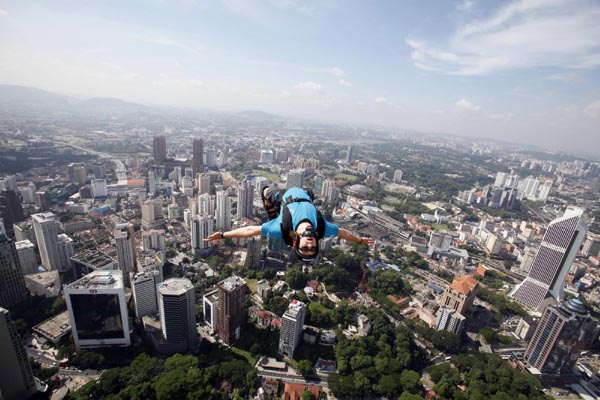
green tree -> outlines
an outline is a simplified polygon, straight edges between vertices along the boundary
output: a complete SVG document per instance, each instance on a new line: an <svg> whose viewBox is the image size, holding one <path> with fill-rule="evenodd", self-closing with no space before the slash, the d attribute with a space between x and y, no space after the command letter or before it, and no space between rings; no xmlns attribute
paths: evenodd
<svg viewBox="0 0 600 400"><path fill-rule="evenodd" d="M420 379L420 375L416 372L411 370L403 370L400 377L401 385L404 391L407 391L413 394L418 394L422 393L423 389Z"/></svg>
<svg viewBox="0 0 600 400"><path fill-rule="evenodd" d="M301 395L301 400L315 400L315 399L312 393L308 390L304 390Z"/></svg>
<svg viewBox="0 0 600 400"><path fill-rule="evenodd" d="M312 364L309 360L303 359L298 362L297 367L297 371L300 375L305 376L312 374L313 370L312 368Z"/></svg>

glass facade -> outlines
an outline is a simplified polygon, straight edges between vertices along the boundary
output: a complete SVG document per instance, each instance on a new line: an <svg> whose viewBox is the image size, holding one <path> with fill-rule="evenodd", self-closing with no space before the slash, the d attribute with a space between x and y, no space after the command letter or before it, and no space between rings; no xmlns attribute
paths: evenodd
<svg viewBox="0 0 600 400"><path fill-rule="evenodd" d="M71 294L70 297L78 335L80 340L101 339L123 339L125 336L119 303L119 298L117 294Z"/></svg>

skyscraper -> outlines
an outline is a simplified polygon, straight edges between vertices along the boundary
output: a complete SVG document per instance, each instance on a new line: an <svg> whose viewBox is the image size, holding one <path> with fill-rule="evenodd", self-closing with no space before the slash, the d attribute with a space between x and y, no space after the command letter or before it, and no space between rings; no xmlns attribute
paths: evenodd
<svg viewBox="0 0 600 400"><path fill-rule="evenodd" d="M286 188L288 189L293 187L297 187L302 188L304 184L304 178L305 170L301 169L296 169L288 172L287 177L287 184Z"/></svg>
<svg viewBox="0 0 600 400"><path fill-rule="evenodd" d="M247 288L246 282L241 278L233 275L217 284L219 292L218 298L217 319L217 334L226 344L230 345L237 341L241 336L241 331L245 325L246 319L245 295Z"/></svg>
<svg viewBox="0 0 600 400"><path fill-rule="evenodd" d="M211 183L210 178L210 174L206 173L202 173L200 174L196 174L197 183L198 191L199 194L210 193L210 189Z"/></svg>
<svg viewBox="0 0 600 400"><path fill-rule="evenodd" d="M528 275L522 283L515 289L511 295L514 299L541 312L547 304L564 300L563 285L570 267L586 235L587 227L582 219L583 209L575 207L568 207L563 217L558 218L550 222Z"/></svg>
<svg viewBox="0 0 600 400"><path fill-rule="evenodd" d="M22 344L21 340L14 323L11 319L8 311L0 306L0 354L2 354L0 360L0 398L6 400L28 399L35 392L36 386L26 350Z"/></svg>
<svg viewBox="0 0 600 400"><path fill-rule="evenodd" d="M9 307L23 300L27 295L27 291L16 248L14 242L3 233L0 233L0 307Z"/></svg>
<svg viewBox="0 0 600 400"><path fill-rule="evenodd" d="M166 352L184 352L195 347L196 343L196 323L194 306L195 302L194 286L188 279L182 278L172 278L163 282L158 285L159 298L159 310L162 333L166 343L161 344L161 349Z"/></svg>
<svg viewBox="0 0 600 400"><path fill-rule="evenodd" d="M153 156L155 164L163 164L166 158L167 152L166 137L162 135L158 135L153 138Z"/></svg>
<svg viewBox="0 0 600 400"><path fill-rule="evenodd" d="M251 218L253 214L253 203L254 193L253 188L249 180L243 180L238 190L237 215L237 219L247 218Z"/></svg>
<svg viewBox="0 0 600 400"><path fill-rule="evenodd" d="M0 217L3 221L8 234L13 237L13 224L20 222L25 220L20 202L16 192L12 190L8 189L0 191Z"/></svg>
<svg viewBox="0 0 600 400"><path fill-rule="evenodd" d="M55 220L55 215L50 212L32 215L33 226L41 258L42 265L48 270L60 270L61 265L58 244L58 239L57 224Z"/></svg>
<svg viewBox="0 0 600 400"><path fill-rule="evenodd" d="M203 298L204 314L204 321L210 328L213 333L217 331L217 325L218 315L217 311L218 309L219 291L220 290L216 289L206 293Z"/></svg>
<svg viewBox="0 0 600 400"><path fill-rule="evenodd" d="M76 349L109 346L130 346L130 342L127 304L125 296L125 288L123 282L123 272L119 270L100 270L94 271L80 279L64 287L64 293L71 323L74 342Z"/></svg>
<svg viewBox="0 0 600 400"><path fill-rule="evenodd" d="M353 160L352 159L352 147L350 144L347 149L346 158L346 164L351 164Z"/></svg>
<svg viewBox="0 0 600 400"><path fill-rule="evenodd" d="M212 216L214 216L215 212L215 204L214 197L207 193L203 193L198 196L198 208L197 213Z"/></svg>
<svg viewBox="0 0 600 400"><path fill-rule="evenodd" d="M253 238L248 238L246 243L247 249L247 253L245 261L245 268L256 268L260 266L261 256L261 249L262 239L259 237L251 237Z"/></svg>
<svg viewBox="0 0 600 400"><path fill-rule="evenodd" d="M220 191L216 193L216 226L217 230L226 231L230 230L231 226L231 205L230 200L226 191Z"/></svg>
<svg viewBox="0 0 600 400"><path fill-rule="evenodd" d="M524 353L524 358L529 366L537 369L544 374L557 374L571 373L580 353L598 339L599 327L598 321L594 320L580 300L575 298L557 305L548 305L545 309L538 325Z"/></svg>
<svg viewBox="0 0 600 400"><path fill-rule="evenodd" d="M213 233L213 228L214 220L212 217L205 215L198 215L192 219L192 223L191 246L194 254L200 254L205 255L209 253L212 248L212 243L204 240Z"/></svg>
<svg viewBox="0 0 600 400"><path fill-rule="evenodd" d="M204 167L203 156L204 152L203 145L203 139L193 139L193 155L192 166L194 175L204 172Z"/></svg>
<svg viewBox="0 0 600 400"><path fill-rule="evenodd" d="M119 266L123 272L127 283L129 280L129 274L136 271L136 258L137 260L135 237L133 224L129 223L124 223L120 224L117 224L113 233Z"/></svg>
<svg viewBox="0 0 600 400"><path fill-rule="evenodd" d="M135 306L136 317L139 319L144 316L154 314L158 311L157 294L155 274L151 271L146 271L137 273L136 273L131 280L132 290Z"/></svg>
<svg viewBox="0 0 600 400"><path fill-rule="evenodd" d="M282 317L278 352L285 357L292 358L296 348L300 341L302 334L306 309L306 305L302 302L294 299L289 305Z"/></svg>

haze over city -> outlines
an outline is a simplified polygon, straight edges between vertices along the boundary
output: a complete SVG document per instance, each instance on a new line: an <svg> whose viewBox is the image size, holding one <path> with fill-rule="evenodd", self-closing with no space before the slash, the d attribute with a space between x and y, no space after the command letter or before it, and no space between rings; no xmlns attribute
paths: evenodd
<svg viewBox="0 0 600 400"><path fill-rule="evenodd" d="M600 117L600 4L596 1L563 0L502 2L411 2L307 1L281 0L259 1L113 1L91 2L63 1L7 1L0 2L0 83L29 86L78 97L114 97L138 103L226 111L259 110L284 116L329 122L382 125L407 130L489 138L539 145L547 149L591 155L600 144L598 132Z"/></svg>

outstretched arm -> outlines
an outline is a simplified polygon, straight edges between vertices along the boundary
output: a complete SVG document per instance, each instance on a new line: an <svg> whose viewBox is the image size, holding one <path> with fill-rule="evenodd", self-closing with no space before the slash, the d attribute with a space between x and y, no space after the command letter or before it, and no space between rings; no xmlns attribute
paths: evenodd
<svg viewBox="0 0 600 400"><path fill-rule="evenodd" d="M374 243L373 239L365 237L359 237L355 235L351 232L343 228L339 228L338 236L339 238L359 244L366 244L370 246L374 245Z"/></svg>
<svg viewBox="0 0 600 400"><path fill-rule="evenodd" d="M216 232L212 234L208 237L203 240L206 241L216 241L225 238L247 238L261 235L261 226L259 225L257 226L249 226L236 229L231 231L223 232Z"/></svg>

